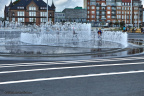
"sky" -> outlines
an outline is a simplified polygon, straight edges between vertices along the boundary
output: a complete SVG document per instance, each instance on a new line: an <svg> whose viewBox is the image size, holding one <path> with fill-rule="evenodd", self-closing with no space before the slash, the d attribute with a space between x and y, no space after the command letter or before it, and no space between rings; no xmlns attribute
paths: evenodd
<svg viewBox="0 0 144 96"><path fill-rule="evenodd" d="M73 8L77 6L79 6L83 7L83 0L53 0L55 5L56 7L56 12L60 12L61 11L65 8ZM3 13L5 5L8 5L9 4L11 0L0 0L0 17L4 17L4 11ZM48 3L50 6L52 2L52 0L48 0ZM144 6L144 0L142 0L143 4ZM46 2L47 0L42 0ZM15 1L17 0L13 0L11 1Z"/></svg>

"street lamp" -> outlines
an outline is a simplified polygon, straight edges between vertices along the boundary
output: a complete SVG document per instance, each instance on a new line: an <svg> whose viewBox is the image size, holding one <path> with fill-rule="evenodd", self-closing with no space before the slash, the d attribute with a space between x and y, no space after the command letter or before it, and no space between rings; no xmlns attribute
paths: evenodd
<svg viewBox="0 0 144 96"><path fill-rule="evenodd" d="M131 1L131 25L133 25L132 22L132 0Z"/></svg>
<svg viewBox="0 0 144 96"><path fill-rule="evenodd" d="M47 23L48 21L48 0L47 1Z"/></svg>
<svg viewBox="0 0 144 96"><path fill-rule="evenodd" d="M125 8L125 28L126 26L126 6Z"/></svg>

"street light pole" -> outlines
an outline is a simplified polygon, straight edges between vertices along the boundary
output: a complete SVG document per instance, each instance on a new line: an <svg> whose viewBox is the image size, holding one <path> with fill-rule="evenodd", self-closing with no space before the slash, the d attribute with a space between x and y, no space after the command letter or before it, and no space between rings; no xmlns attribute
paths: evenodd
<svg viewBox="0 0 144 96"><path fill-rule="evenodd" d="M131 25L133 25L132 22L132 0L131 1Z"/></svg>
<svg viewBox="0 0 144 96"><path fill-rule="evenodd" d="M47 23L48 21L48 0L47 1Z"/></svg>
<svg viewBox="0 0 144 96"><path fill-rule="evenodd" d="M125 12L125 28L126 26L126 11ZM126 6L125 9L126 10Z"/></svg>

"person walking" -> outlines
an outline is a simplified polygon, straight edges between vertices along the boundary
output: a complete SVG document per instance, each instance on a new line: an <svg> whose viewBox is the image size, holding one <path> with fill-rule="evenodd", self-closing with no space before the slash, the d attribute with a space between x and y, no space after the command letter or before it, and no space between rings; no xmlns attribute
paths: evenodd
<svg viewBox="0 0 144 96"><path fill-rule="evenodd" d="M144 27L141 28L141 33L144 34Z"/></svg>
<svg viewBox="0 0 144 96"><path fill-rule="evenodd" d="M123 30L124 33L126 31L126 27L124 25Z"/></svg>
<svg viewBox="0 0 144 96"><path fill-rule="evenodd" d="M98 33L98 38L100 38L103 39L101 38L102 34L102 33L101 29L100 27L97 33Z"/></svg>

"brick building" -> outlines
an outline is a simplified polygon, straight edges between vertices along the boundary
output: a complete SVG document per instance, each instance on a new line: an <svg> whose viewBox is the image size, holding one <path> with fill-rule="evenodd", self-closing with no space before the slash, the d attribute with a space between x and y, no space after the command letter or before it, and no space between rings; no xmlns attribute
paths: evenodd
<svg viewBox="0 0 144 96"><path fill-rule="evenodd" d="M7 6L5 6L4 15L4 19L8 21L23 22L21 23L28 24L36 24L38 25L43 22L46 22L47 18L46 20L47 12L47 4L42 0L17 0L13 2L11 1L9 5ZM53 2L52 1L52 5L50 6L48 6L48 15L49 21L53 21L54 23L54 18L55 8L56 8Z"/></svg>
<svg viewBox="0 0 144 96"><path fill-rule="evenodd" d="M132 14L132 18L131 17L131 0L84 0L84 8L88 9L87 10L87 21L96 23L98 25L102 25L102 23L110 23L110 22L114 23L118 22L116 23L124 22L128 25L131 24L131 18L132 20L132 24L135 26L138 26L138 23L142 24L143 16L142 7L143 9L142 2L141 0L133 0L132 9L133 9Z"/></svg>

